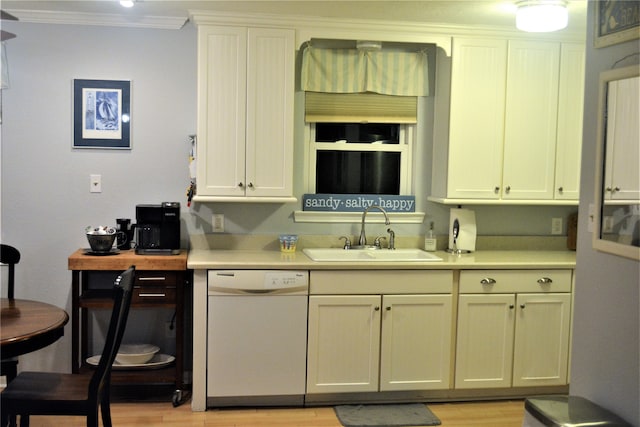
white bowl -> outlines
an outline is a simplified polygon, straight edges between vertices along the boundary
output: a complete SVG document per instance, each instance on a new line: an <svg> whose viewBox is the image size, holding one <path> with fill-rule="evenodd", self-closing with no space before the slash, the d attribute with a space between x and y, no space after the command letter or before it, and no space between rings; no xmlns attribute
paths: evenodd
<svg viewBox="0 0 640 427"><path fill-rule="evenodd" d="M134 365L147 363L159 351L159 347L151 344L122 344L116 356L116 361L122 365Z"/></svg>

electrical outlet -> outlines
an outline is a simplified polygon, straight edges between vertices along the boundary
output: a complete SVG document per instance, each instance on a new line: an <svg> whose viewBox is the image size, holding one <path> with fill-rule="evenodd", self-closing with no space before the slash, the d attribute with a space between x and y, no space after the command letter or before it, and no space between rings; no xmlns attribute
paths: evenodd
<svg viewBox="0 0 640 427"><path fill-rule="evenodd" d="M224 231L224 214L213 214L212 219L212 231L218 233L223 233Z"/></svg>
<svg viewBox="0 0 640 427"><path fill-rule="evenodd" d="M97 174L91 174L90 177L90 192L93 193L101 193L101 175Z"/></svg>
<svg viewBox="0 0 640 427"><path fill-rule="evenodd" d="M562 218L552 218L551 233L553 235L561 235L563 226L562 222Z"/></svg>

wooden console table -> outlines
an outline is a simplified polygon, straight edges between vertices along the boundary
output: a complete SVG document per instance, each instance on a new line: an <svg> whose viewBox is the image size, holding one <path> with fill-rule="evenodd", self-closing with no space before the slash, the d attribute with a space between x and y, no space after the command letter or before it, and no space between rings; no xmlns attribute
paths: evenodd
<svg viewBox="0 0 640 427"><path fill-rule="evenodd" d="M113 280L121 272L133 265L137 268L131 310L143 308L150 309L173 308L175 312L175 363L156 369L113 369L112 374L112 384L115 388L121 385L148 386L153 385L163 386L174 385L173 404L177 406L187 400L189 393L184 380L185 370L185 330L191 323L185 316L185 306L187 290L191 283L191 273L187 268L187 251L183 249L179 255L137 255L134 250L124 250L116 254L99 256L87 255L83 249L79 249L68 258L68 268L72 273L72 373L89 374L94 367L87 363L89 345L88 328L89 310L101 310L110 309L112 304L110 296L111 288L93 286L91 278L97 274L113 273Z"/></svg>

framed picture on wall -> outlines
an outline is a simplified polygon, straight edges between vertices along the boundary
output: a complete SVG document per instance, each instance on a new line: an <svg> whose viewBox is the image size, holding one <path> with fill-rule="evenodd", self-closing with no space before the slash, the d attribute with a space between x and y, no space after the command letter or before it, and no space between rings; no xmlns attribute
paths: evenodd
<svg viewBox="0 0 640 427"><path fill-rule="evenodd" d="M595 17L596 18L594 38L594 47L599 48L640 38L640 2L637 0L626 1L616 0L609 0L605 1L597 1Z"/></svg>
<svg viewBox="0 0 640 427"><path fill-rule="evenodd" d="M131 123L130 108L131 82L120 80L90 80L74 79L73 84L73 148L82 148L123 149L131 149L130 128Z"/></svg>

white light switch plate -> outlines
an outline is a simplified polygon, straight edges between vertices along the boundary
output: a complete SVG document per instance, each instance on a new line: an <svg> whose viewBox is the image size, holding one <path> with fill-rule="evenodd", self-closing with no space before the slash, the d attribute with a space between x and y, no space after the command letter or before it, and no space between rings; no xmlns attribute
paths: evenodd
<svg viewBox="0 0 640 427"><path fill-rule="evenodd" d="M97 174L91 174L90 177L90 192L93 193L101 193L101 175Z"/></svg>

